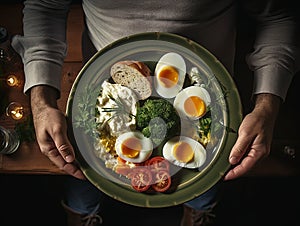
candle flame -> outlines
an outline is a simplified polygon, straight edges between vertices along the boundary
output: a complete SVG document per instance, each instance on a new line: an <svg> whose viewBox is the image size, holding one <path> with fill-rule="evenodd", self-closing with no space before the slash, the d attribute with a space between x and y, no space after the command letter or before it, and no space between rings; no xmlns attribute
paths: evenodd
<svg viewBox="0 0 300 226"><path fill-rule="evenodd" d="M18 84L18 80L16 76L14 75L9 75L7 78L7 84L12 87L15 86L19 85Z"/></svg>
<svg viewBox="0 0 300 226"><path fill-rule="evenodd" d="M23 116L23 108L21 107L14 109L11 110L11 114L12 118L16 120L20 120Z"/></svg>
<svg viewBox="0 0 300 226"><path fill-rule="evenodd" d="M11 118L15 120L19 120L23 118L24 114L24 109L22 105L16 102L11 102L13 103L10 103L6 109L6 115L11 117Z"/></svg>

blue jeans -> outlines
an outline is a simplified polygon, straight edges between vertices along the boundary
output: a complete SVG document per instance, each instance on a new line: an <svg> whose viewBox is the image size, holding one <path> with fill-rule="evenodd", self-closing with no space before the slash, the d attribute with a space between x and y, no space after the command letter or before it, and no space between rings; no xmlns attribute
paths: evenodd
<svg viewBox="0 0 300 226"><path fill-rule="evenodd" d="M88 181L80 180L70 176L67 176L65 183L65 201L68 206L75 211L84 214L88 214L92 213L99 208L99 205L101 205L101 199L103 198L104 194L92 184ZM203 194L196 198L192 200L185 203L185 205L198 210L207 210L216 202L219 183L218 183L209 190Z"/></svg>
<svg viewBox="0 0 300 226"><path fill-rule="evenodd" d="M65 183L65 193L64 198L65 204L73 210L82 214L88 214L92 213L98 208L101 203L101 199L102 199L104 194L91 183L87 180L81 180L71 176L67 176Z"/></svg>

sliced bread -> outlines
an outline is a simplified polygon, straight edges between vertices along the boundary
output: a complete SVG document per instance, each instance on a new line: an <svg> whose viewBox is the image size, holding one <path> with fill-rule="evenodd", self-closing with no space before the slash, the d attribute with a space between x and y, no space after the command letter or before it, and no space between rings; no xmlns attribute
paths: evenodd
<svg viewBox="0 0 300 226"><path fill-rule="evenodd" d="M111 76L115 83L123 85L130 88L135 91L139 99L142 100L146 99L151 96L152 92L151 72L147 65L142 62L134 61L122 61L115 63L111 68Z"/></svg>

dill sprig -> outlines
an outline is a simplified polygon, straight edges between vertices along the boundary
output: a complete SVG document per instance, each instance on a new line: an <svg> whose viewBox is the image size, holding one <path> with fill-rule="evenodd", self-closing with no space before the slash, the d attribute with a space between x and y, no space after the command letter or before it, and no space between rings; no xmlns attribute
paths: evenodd
<svg viewBox="0 0 300 226"><path fill-rule="evenodd" d="M111 100L115 102L116 106L117 107L104 107L102 108L102 112L106 112L115 113L116 115L121 114L127 114L131 117L135 117L136 116L132 114L132 113L127 110L129 109L127 109L125 104L119 97L115 98L110 94L108 94L108 96Z"/></svg>
<svg viewBox="0 0 300 226"><path fill-rule="evenodd" d="M96 90L91 87L86 87L84 92L83 92L77 97L79 98L77 106L77 113L74 119L74 125L75 127L83 129L85 133L94 136L96 131L94 130L96 129L95 122L95 115L94 108L95 104L94 100L96 99L95 96L96 95L95 91Z"/></svg>

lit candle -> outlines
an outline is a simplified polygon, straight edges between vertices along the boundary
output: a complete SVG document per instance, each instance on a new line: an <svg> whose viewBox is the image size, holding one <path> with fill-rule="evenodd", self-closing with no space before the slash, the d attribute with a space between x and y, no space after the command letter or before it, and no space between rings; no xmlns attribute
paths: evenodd
<svg viewBox="0 0 300 226"><path fill-rule="evenodd" d="M14 86L18 86L19 81L18 80L16 76L14 75L9 75L6 80L8 85L12 87Z"/></svg>
<svg viewBox="0 0 300 226"><path fill-rule="evenodd" d="M19 120L23 118L24 114L24 110L23 106L19 103L15 102L11 102L13 103L10 103L6 109L6 115L11 117L15 120Z"/></svg>

